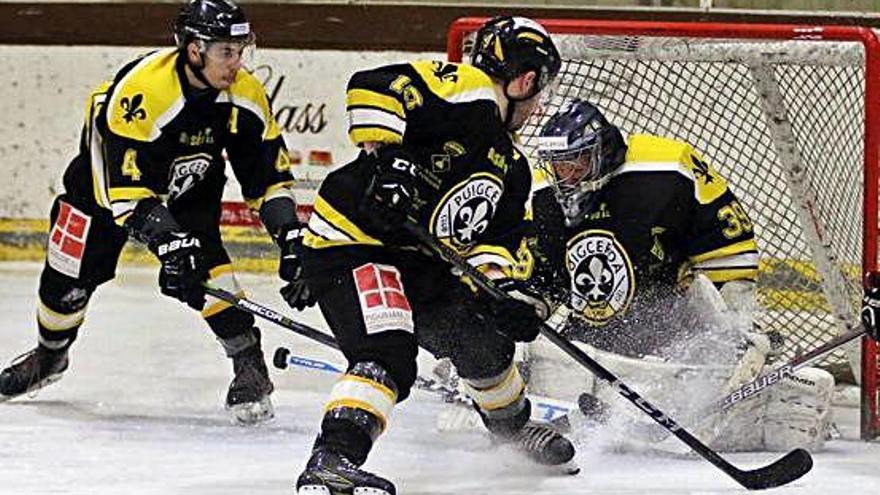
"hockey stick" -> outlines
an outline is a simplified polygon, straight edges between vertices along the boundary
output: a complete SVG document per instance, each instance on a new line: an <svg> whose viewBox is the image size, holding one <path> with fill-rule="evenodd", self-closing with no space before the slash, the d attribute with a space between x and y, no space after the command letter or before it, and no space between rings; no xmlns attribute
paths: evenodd
<svg viewBox="0 0 880 495"><path fill-rule="evenodd" d="M292 354L289 348L283 347L278 347L273 356L273 364L276 369L283 370L296 368L330 374L340 374L346 372L339 364L312 357ZM533 409L541 421L551 422L558 418L564 417L577 406L566 402L546 397L529 394ZM444 395L452 389L442 381L421 377L423 386L416 387L433 392L439 392ZM459 394L461 398L467 400L467 410L477 416L477 411L471 407L471 402L463 394ZM447 402L454 402L456 406L461 402L455 398Z"/></svg>
<svg viewBox="0 0 880 495"><path fill-rule="evenodd" d="M203 284L206 293L230 304L241 310L270 321L288 330L335 349L339 350L338 344L333 337L321 331L299 322L293 320L269 308L206 283ZM416 388L438 394L447 402L453 402L471 406L471 399L457 390L446 386L438 380L417 376L414 384Z"/></svg>
<svg viewBox="0 0 880 495"><path fill-rule="evenodd" d="M813 463L812 458L806 450L796 449L769 465L754 470L743 470L734 466L618 379L615 375L560 335L556 329L565 322L569 309L564 305L560 305L558 310L540 326L540 333L577 362L608 383L622 396L648 415L664 428L676 436L698 454L724 472L744 487L751 490L763 489L781 486L800 478L812 468ZM410 221L404 223L406 229L427 248L467 276L481 289L497 300L511 297L501 290L484 274L472 266L453 249L441 243L416 223Z"/></svg>
<svg viewBox="0 0 880 495"><path fill-rule="evenodd" d="M735 404L758 394L774 384L790 376L810 362L865 334L865 330L861 329L837 337L825 344L792 360L768 373L760 376L729 394L722 401L720 405L721 410L725 410Z"/></svg>

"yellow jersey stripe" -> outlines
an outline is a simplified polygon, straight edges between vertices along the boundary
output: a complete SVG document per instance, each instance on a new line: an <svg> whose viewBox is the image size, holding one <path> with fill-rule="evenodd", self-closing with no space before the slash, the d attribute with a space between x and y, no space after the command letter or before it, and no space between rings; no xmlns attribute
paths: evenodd
<svg viewBox="0 0 880 495"><path fill-rule="evenodd" d="M405 114L403 104L395 98L384 94L364 89L354 88L347 92L346 99L346 106L348 110L358 107L374 108L386 111L394 114L401 118L405 118Z"/></svg>
<svg viewBox="0 0 880 495"><path fill-rule="evenodd" d="M341 231L346 236L351 239L360 243L375 245L381 245L381 242L365 233L356 225L341 213L334 208L325 200L321 196L317 196L314 205L313 215L316 214L320 217L316 222L324 221L335 230ZM319 230L319 232L327 237L331 240L344 240L338 238L334 239ZM312 229L311 220L310 221L310 230Z"/></svg>
<svg viewBox="0 0 880 495"><path fill-rule="evenodd" d="M739 254L757 250L757 245L754 239L748 239L729 245L707 252L692 256L688 259L691 263L696 264L706 260Z"/></svg>
<svg viewBox="0 0 880 495"><path fill-rule="evenodd" d="M719 283L735 280L745 280L756 281L758 274L758 268L748 268L746 269L703 269L695 270L706 275L712 282Z"/></svg>
<svg viewBox="0 0 880 495"><path fill-rule="evenodd" d="M111 202L124 201L137 201L142 199L157 196L151 189L140 187L111 187L108 191L108 197Z"/></svg>
<svg viewBox="0 0 880 495"><path fill-rule="evenodd" d="M352 142L357 145L368 142L374 142L394 144L401 143L403 135L395 130L381 127L371 126L372 127L354 128L349 129L349 137Z"/></svg>

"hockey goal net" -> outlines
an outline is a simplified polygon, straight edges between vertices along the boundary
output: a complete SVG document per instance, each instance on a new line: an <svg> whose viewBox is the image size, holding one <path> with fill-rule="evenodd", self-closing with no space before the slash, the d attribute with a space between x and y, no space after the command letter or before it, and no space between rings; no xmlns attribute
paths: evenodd
<svg viewBox="0 0 880 495"><path fill-rule="evenodd" d="M552 33L564 59L558 86L543 115L550 115L569 98L584 98L598 104L610 119L628 133L642 132L678 138L695 145L725 177L752 217L761 255L758 296L761 309L755 318L764 329L777 331L787 336L782 362L857 328L862 272L877 266L877 183L880 146L880 43L872 29L851 27L623 22L555 19L540 21ZM869 439L879 435L877 378L878 362L874 344L866 341L825 358L818 364L833 371L839 379L862 382L862 436ZM461 61L477 28L485 19L470 18L457 20L450 29L447 52L451 61ZM535 119L521 132L525 148L533 155L539 119Z"/></svg>

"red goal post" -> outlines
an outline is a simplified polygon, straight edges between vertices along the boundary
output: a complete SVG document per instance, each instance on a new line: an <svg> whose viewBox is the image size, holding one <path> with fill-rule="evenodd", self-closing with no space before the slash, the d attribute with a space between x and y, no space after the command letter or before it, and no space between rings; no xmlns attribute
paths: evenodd
<svg viewBox="0 0 880 495"><path fill-rule="evenodd" d="M877 268L878 204L878 169L880 165L880 41L876 32L864 27L624 21L577 19L542 19L538 21L556 38L564 59L559 87L547 110L551 112L567 97L578 96L596 101L625 130L670 135L693 143L722 172L753 217L762 257L759 279L760 324L788 335L785 361L857 326L862 273ZM862 438L880 437L878 376L880 369L875 343L863 338L861 352L837 353L837 364L849 362L862 385ZM447 46L449 61L461 62L470 37L487 18L465 18L455 21L448 31ZM531 153L537 122L533 122L522 131L524 147Z"/></svg>

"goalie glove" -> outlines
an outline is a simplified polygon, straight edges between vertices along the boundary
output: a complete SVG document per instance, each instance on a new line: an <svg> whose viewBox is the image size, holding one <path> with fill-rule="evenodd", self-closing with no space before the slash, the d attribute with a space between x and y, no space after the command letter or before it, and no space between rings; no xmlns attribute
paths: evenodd
<svg viewBox="0 0 880 495"><path fill-rule="evenodd" d="M501 331L517 342L531 342L537 337L541 324L551 315L551 308L549 302L539 293L531 289L525 282L509 278L495 279L495 286L506 293L508 297L501 299L492 299L488 301L489 312L495 319Z"/></svg>
<svg viewBox="0 0 880 495"><path fill-rule="evenodd" d="M874 340L880 339L880 332L878 332L878 325L880 325L880 272L873 271L865 274L864 285L864 293L862 301L861 319L867 334Z"/></svg>

